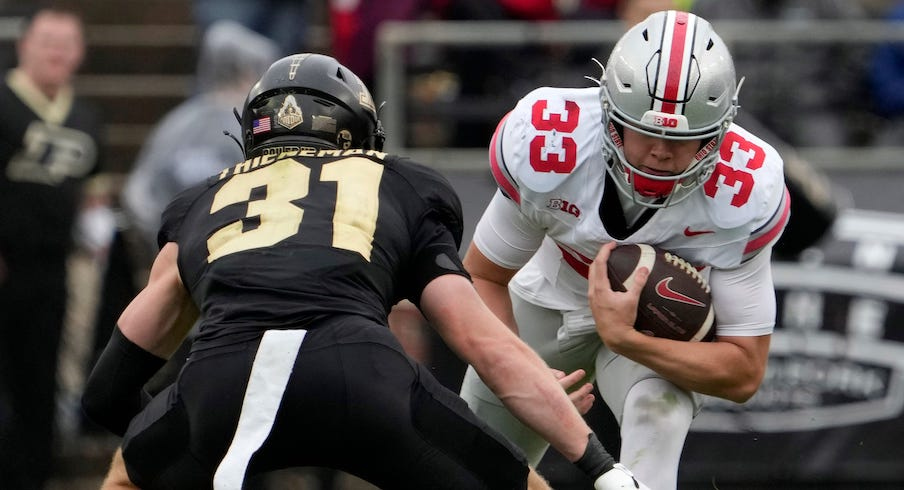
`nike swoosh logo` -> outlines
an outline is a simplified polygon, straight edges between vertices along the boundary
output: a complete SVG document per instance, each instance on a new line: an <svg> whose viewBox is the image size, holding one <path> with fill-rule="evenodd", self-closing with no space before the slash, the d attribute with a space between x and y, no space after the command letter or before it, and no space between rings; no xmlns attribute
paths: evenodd
<svg viewBox="0 0 904 490"><path fill-rule="evenodd" d="M712 230L691 230L689 226L684 229L684 235L688 237L691 237L706 234L710 234L715 232Z"/></svg>
<svg viewBox="0 0 904 490"><path fill-rule="evenodd" d="M666 277L658 282L655 289L658 295L664 298L695 306L704 307L707 305L695 299L673 290L669 288L669 283L672 281L673 277Z"/></svg>

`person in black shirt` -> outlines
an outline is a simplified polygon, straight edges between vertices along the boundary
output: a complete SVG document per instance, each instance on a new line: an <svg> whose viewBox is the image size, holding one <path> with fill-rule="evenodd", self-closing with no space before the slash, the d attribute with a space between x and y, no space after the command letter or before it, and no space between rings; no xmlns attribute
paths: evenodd
<svg viewBox="0 0 904 490"><path fill-rule="evenodd" d="M563 454L597 480L596 488L638 488L629 471L612 460L575 408L588 406L590 386L581 386L569 397L563 390L585 374L579 371L558 380L540 358L491 313L478 297L457 255L462 235L462 209L456 193L440 174L415 162L380 152L384 136L370 93L357 76L329 56L299 53L276 61L250 91L241 118L246 159L181 194L165 209L158 239L160 248L147 285L123 312L108 345L89 377L82 403L89 417L124 438L104 488L241 488L248 476L287 467L318 466L340 469L385 488L482 489L547 488L541 478L530 470L521 453L472 414L464 402L406 354L388 327L388 310L403 298L417 304L452 349L485 376L501 399ZM173 352L196 319L200 321L188 361L175 382L146 403L141 387Z"/></svg>
<svg viewBox="0 0 904 490"><path fill-rule="evenodd" d="M45 8L27 18L16 46L18 65L6 73L0 87L0 263L0 487L20 489L41 489L52 470L56 401L58 355L67 302L67 260L73 247L73 230L86 179L98 170L102 137L100 114L94 106L74 94L72 80L85 54L82 19L75 11Z"/></svg>

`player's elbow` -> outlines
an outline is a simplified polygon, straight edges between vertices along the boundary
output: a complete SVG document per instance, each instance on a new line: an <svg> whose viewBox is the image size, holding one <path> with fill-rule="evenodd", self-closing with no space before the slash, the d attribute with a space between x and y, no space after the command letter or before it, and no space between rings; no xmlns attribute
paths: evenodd
<svg viewBox="0 0 904 490"><path fill-rule="evenodd" d="M764 370L753 370L735 377L729 388L723 397L736 403L744 403L751 399L757 392L762 382Z"/></svg>
<svg viewBox="0 0 904 490"><path fill-rule="evenodd" d="M131 417L126 413L118 408L108 386L102 386L89 380L81 399L81 405L83 413L93 422L119 436L124 435Z"/></svg>
<svg viewBox="0 0 904 490"><path fill-rule="evenodd" d="M749 389L751 388L744 386L746 387L736 387L728 392L724 397L730 401L740 404L744 403L751 399L756 392L758 388Z"/></svg>

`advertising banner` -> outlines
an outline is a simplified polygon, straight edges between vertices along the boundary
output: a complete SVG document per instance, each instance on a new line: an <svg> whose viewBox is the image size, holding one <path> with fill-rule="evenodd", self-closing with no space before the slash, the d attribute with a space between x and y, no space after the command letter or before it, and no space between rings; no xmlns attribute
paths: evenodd
<svg viewBox="0 0 904 490"><path fill-rule="evenodd" d="M753 482L763 483L762 488L794 488L793 482L816 484L818 488L904 488L904 271L904 214L849 209L837 219L831 236L819 247L806 251L799 262L776 262L773 269L778 298L778 315L766 376L757 394L744 405L710 397L694 423L682 458L681 481L704 488L751 488Z"/></svg>

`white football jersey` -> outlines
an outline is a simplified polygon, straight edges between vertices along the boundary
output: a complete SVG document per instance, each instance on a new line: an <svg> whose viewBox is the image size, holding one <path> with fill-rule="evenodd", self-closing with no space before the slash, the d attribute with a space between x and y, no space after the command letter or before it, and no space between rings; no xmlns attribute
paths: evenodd
<svg viewBox="0 0 904 490"><path fill-rule="evenodd" d="M774 148L737 125L732 125L721 146L715 170L704 186L683 202L654 211L643 225L629 233L607 229L601 216L608 214L622 215L618 199L603 200L607 173L602 154L601 111L597 88L571 89L541 87L529 94L499 123L490 146L490 167L501 192L512 201L530 227L546 235L537 251L526 264L514 263L504 249L513 245L504 235L489 239L479 226L474 242L488 258L505 267L522 267L510 285L514 291L547 309L573 310L587 307L587 271L592 260L605 242L656 244L684 258L708 276L711 269L734 269L769 247L778 239L789 217L790 203L784 183L781 158ZM620 193L613 184L609 194Z"/></svg>

